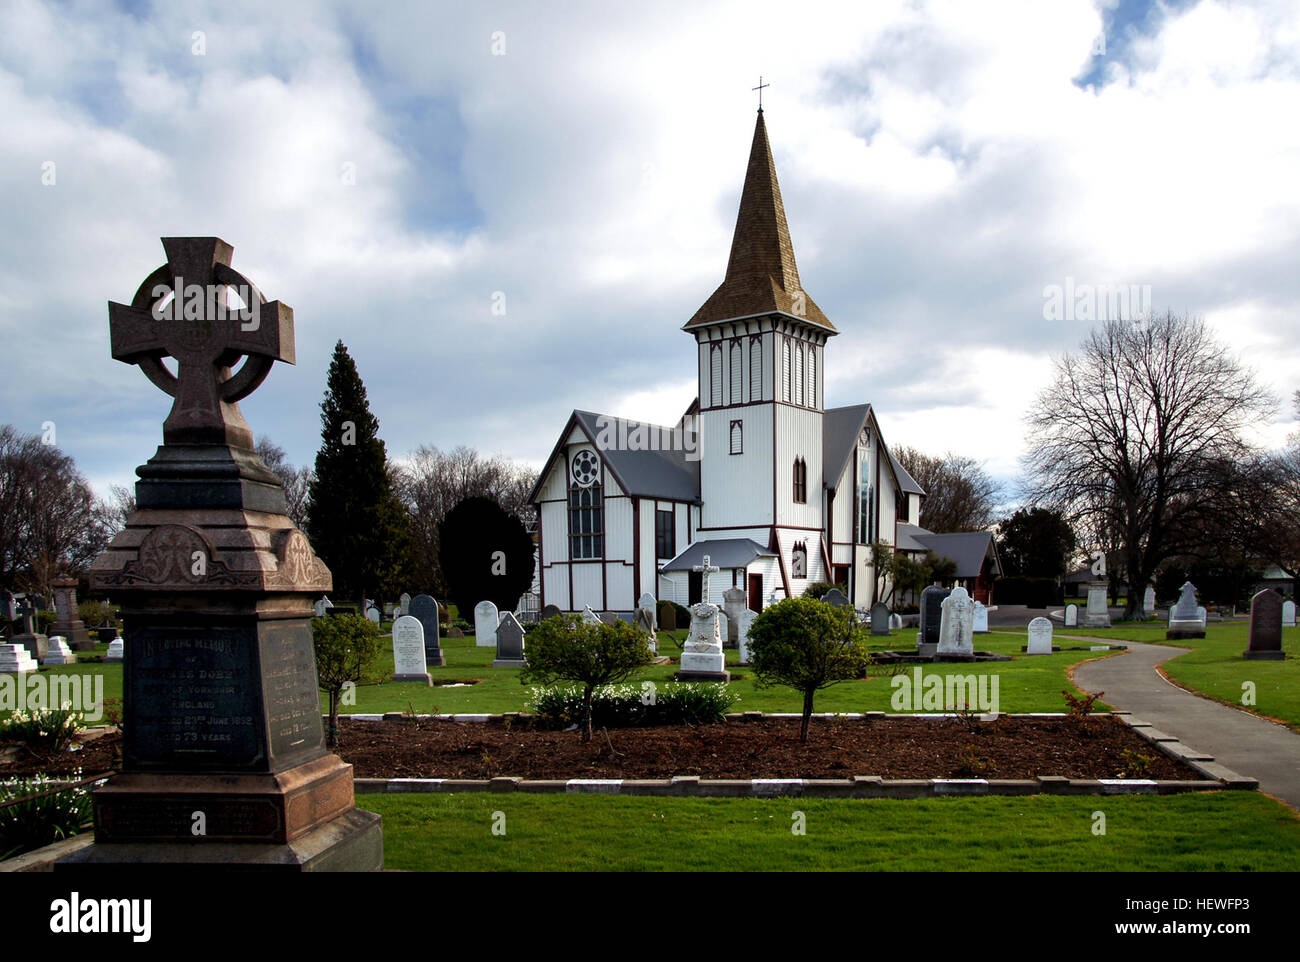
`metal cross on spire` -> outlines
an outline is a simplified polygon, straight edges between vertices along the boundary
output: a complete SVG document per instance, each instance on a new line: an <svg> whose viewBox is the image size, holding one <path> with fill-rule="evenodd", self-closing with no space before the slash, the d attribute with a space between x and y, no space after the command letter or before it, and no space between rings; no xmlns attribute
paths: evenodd
<svg viewBox="0 0 1300 962"><path fill-rule="evenodd" d="M762 90L771 85L763 83L762 77L760 74L760 82L758 86L750 89L758 91L759 101L758 108L761 113L762 110Z"/></svg>

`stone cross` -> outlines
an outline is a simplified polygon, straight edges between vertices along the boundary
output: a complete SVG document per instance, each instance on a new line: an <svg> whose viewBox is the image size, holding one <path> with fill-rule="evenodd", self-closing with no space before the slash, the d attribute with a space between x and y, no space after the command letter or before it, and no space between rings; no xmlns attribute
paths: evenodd
<svg viewBox="0 0 1300 962"><path fill-rule="evenodd" d="M260 386L275 360L295 363L292 309L276 301L268 302L244 276L230 267L233 247L216 237L162 237L168 261L144 279L130 305L109 302L112 357L138 366L155 385L175 399L164 425L163 436L165 444L224 444L252 450L253 436L236 403ZM237 289L247 309L230 308L229 290ZM176 359L177 373L173 374L162 362L167 356ZM247 358L237 372L230 370L243 356ZM174 299L166 304L169 291Z"/></svg>
<svg viewBox="0 0 1300 962"><path fill-rule="evenodd" d="M717 566L712 566L710 556L706 554L702 560L702 564L694 566L692 570L702 572L702 601L709 604L710 590L710 574L713 572L718 572L722 569Z"/></svg>

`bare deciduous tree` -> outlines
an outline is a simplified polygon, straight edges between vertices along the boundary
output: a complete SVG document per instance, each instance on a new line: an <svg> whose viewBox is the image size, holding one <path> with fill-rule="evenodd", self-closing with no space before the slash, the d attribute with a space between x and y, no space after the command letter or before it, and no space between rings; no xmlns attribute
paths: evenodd
<svg viewBox="0 0 1300 962"><path fill-rule="evenodd" d="M1138 596L1163 561L1196 551L1208 518L1223 508L1223 465L1243 462L1252 455L1244 429L1270 412L1273 399L1212 335L1200 319L1167 314L1142 325L1116 320L1100 325L1084 340L1079 350L1055 360L1055 381L1042 392L1027 415L1029 452L1024 458L1031 502L1063 512L1081 534L1105 532L1114 536L1128 581L1128 612L1139 611Z"/></svg>
<svg viewBox="0 0 1300 962"><path fill-rule="evenodd" d="M268 436L262 436L257 440L255 450L269 469L280 477L283 484L288 510L287 514L299 529L304 529L307 517L308 495L312 472L310 466L295 466L289 462L285 450L277 445Z"/></svg>
<svg viewBox="0 0 1300 962"><path fill-rule="evenodd" d="M948 453L941 457L931 456L909 447L895 448L894 456L926 493L919 523L930 531L941 532L979 531L988 529L994 522L998 500L1001 494L999 487L985 472L981 464L973 459Z"/></svg>

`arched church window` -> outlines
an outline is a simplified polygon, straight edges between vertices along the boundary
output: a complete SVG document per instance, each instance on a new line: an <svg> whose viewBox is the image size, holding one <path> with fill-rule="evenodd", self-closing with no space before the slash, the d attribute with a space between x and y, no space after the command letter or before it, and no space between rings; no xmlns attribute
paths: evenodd
<svg viewBox="0 0 1300 962"><path fill-rule="evenodd" d="M805 542L796 542L793 547L791 558L791 577L797 579L803 579L808 577L807 572L807 550Z"/></svg>
<svg viewBox="0 0 1300 962"><path fill-rule="evenodd" d="M603 496L599 459L593 451L585 449L578 452L571 461L571 479L569 493L569 515L570 557L575 560L602 558L603 554Z"/></svg>
<svg viewBox="0 0 1300 962"><path fill-rule="evenodd" d="M737 455L743 453L743 424L741 420L732 420L730 423L730 454Z"/></svg>
<svg viewBox="0 0 1300 962"><path fill-rule="evenodd" d="M727 403L734 404L742 403L743 365L741 348L738 342L733 342L730 352L730 396Z"/></svg>
<svg viewBox="0 0 1300 962"><path fill-rule="evenodd" d="M793 476L793 499L795 503L806 503L807 491L807 474L805 460L798 456L794 461Z"/></svg>
<svg viewBox="0 0 1300 962"><path fill-rule="evenodd" d="M787 403L791 401L791 346L789 338L782 338L782 400Z"/></svg>
<svg viewBox="0 0 1300 962"><path fill-rule="evenodd" d="M710 406L718 406L722 405L723 363L723 354L720 346L715 345L711 348L710 381Z"/></svg>
<svg viewBox="0 0 1300 962"><path fill-rule="evenodd" d="M808 392L807 404L811 407L818 407L817 359L816 346L808 348Z"/></svg>
<svg viewBox="0 0 1300 962"><path fill-rule="evenodd" d="M805 403L804 390L804 345L798 344L795 349L794 395L794 404L802 405Z"/></svg>
<svg viewBox="0 0 1300 962"><path fill-rule="evenodd" d="M760 400L762 396L762 346L760 338L753 338L750 343L750 361L749 378L750 382L749 397L750 402Z"/></svg>

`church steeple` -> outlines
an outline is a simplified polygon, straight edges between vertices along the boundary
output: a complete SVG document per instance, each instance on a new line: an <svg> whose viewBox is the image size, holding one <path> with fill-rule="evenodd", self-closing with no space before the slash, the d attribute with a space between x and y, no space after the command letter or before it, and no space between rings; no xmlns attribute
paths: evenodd
<svg viewBox="0 0 1300 962"><path fill-rule="evenodd" d="M725 280L683 328L687 330L733 318L779 312L799 317L822 330L835 332L835 328L812 300L802 289L762 110L758 114Z"/></svg>

